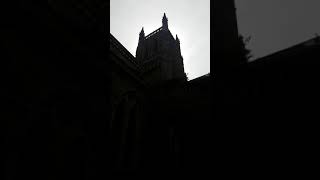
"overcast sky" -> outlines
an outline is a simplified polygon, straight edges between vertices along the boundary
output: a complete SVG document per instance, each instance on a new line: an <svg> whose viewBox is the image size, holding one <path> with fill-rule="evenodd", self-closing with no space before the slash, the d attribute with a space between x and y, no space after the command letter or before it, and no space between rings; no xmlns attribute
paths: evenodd
<svg viewBox="0 0 320 180"><path fill-rule="evenodd" d="M255 56L253 59L284 49L314 37L317 32L320 36L320 0L236 0L237 13L239 32L240 33L246 36L252 35L251 41L248 45L248 48L252 50Z"/></svg>
<svg viewBox="0 0 320 180"><path fill-rule="evenodd" d="M201 76L210 72L210 0L110 0L110 31L120 42L125 47L135 56L140 30L144 27L145 34L147 35L162 26L162 18L164 13L166 13L169 29L175 38L176 33L180 39L181 53L184 59L185 72L188 74L189 79L193 79L197 77Z"/></svg>

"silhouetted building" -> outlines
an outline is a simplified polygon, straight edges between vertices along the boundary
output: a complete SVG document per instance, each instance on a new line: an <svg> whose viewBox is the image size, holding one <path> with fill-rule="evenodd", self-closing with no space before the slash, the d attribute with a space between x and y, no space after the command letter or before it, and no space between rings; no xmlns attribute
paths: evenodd
<svg viewBox="0 0 320 180"><path fill-rule="evenodd" d="M186 81L186 75L184 71L183 59L181 55L180 46L180 41L177 35L175 40L168 27L168 20L165 13L162 20L162 26L145 37L143 27L139 36L139 41L136 53L137 61L142 68L142 72L146 82L153 84L158 83L162 81L173 80L179 80Z"/></svg>
<svg viewBox="0 0 320 180"><path fill-rule="evenodd" d="M241 62L237 56L236 35L236 24L232 1L214 1L214 10L216 10L214 20L214 57L214 68L216 87L218 94L214 100L217 105L215 116L215 120L224 124L223 133L223 141L228 143L222 148L227 155L226 161L232 161L235 167L243 167L243 169L258 170L265 167L272 166L280 169L284 166L297 167L302 164L308 164L305 159L312 159L317 153L314 143L316 140L316 123L315 119L319 119L319 113L315 105L320 99L319 88L317 84L320 76L319 70L320 48L319 37L314 38L307 41L264 57L255 60L251 62ZM231 2L227 7L227 2Z"/></svg>
<svg viewBox="0 0 320 180"><path fill-rule="evenodd" d="M36 176L43 172L52 179L97 179L102 176L107 176L110 171L156 170L162 173L170 169L203 167L208 154L222 156L226 163L249 169L250 173L261 164L272 164L268 167L282 169L284 164L297 164L298 160L314 159L317 149L317 138L319 113L317 104L320 99L320 89L317 85L320 76L319 69L319 38L315 38L294 46L248 63L241 62L238 46L238 34L234 3L230 0L214 0L213 58L215 91L218 95L214 97L215 108L213 121L211 117L211 86L210 82L213 77L209 74L186 82L186 80L178 37L174 38L170 32L166 16L163 17L163 26L147 36L141 31L135 58L111 33L106 36L105 21L105 8L109 8L105 1L65 1L49 0L48 12L26 1L15 4L20 14L12 16L14 24L6 19L1 38L1 47L4 51L0 67L2 80L1 95L1 125L5 141L3 157L6 167L6 179L22 179L28 176ZM223 150L223 155L213 152L207 153L207 144ZM36 12L49 13L39 21L34 20ZM43 36L37 30L41 31L46 26L50 31ZM227 126L212 125L212 122L219 122ZM220 130L215 137L210 133L216 130ZM218 139L224 143L216 145ZM104 45L109 44L109 52ZM309 163L300 163L307 167Z"/></svg>
<svg viewBox="0 0 320 180"><path fill-rule="evenodd" d="M190 81L186 81L178 37L173 39L164 16L162 28L143 39L139 46L141 50L141 58L135 59L111 34L106 36L105 25L107 2L98 0L94 1L64 2L56 0L49 0L48 12L30 2L20 2L15 6L21 14L14 16L16 24L8 21L2 35L1 47L4 51L1 63L2 86L1 91L1 125L4 129L3 159L6 164L6 179L22 179L28 176L34 177L44 172L48 179L95 179L109 175L110 171L126 171L144 168L161 171L193 164L196 160L193 155L192 148L195 141L189 131L201 112L202 117L209 115L209 75ZM38 12L48 14L48 16L40 16L41 20L35 18ZM105 44L110 46L109 52Z"/></svg>
<svg viewBox="0 0 320 180"><path fill-rule="evenodd" d="M148 35L144 36L144 30L142 29L139 36L139 41L135 58L110 33L110 54L112 65L112 111L113 117L110 123L110 128L113 150L111 154L113 161L113 167L118 171L124 171L137 168L137 169L162 170L177 169L186 166L191 166L197 160L193 153L195 142L188 131L191 128L195 129L193 122L197 120L200 113L203 120L210 118L210 74L201 77L190 81L186 80L180 48L180 41L176 35L175 40L168 27L168 19L164 13L161 27Z"/></svg>

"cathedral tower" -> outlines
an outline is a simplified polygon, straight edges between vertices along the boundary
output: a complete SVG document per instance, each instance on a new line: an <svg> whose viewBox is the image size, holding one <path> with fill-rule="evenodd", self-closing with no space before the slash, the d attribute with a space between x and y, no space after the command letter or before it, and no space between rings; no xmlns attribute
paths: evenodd
<svg viewBox="0 0 320 180"><path fill-rule="evenodd" d="M143 70L143 75L147 82L151 84L155 84L169 80L173 80L186 81L186 75L184 69L183 59L181 55L180 44L177 34L175 39L169 30L168 23L168 19L164 13L162 20L162 26L151 33L145 37L143 27L140 33L138 46L136 52L136 57L137 61L141 66Z"/></svg>

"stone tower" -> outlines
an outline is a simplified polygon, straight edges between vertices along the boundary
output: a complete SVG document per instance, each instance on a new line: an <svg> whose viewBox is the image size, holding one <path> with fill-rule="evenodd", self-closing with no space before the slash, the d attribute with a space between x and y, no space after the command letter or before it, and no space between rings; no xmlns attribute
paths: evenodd
<svg viewBox="0 0 320 180"><path fill-rule="evenodd" d="M156 84L167 81L171 80L186 81L186 75L184 69L183 59L181 55L180 44L177 34L175 39L169 30L168 23L168 19L165 13L162 19L162 26L151 33L149 35L145 36L143 27L140 33L138 46L136 52L136 59L142 68L143 76L148 83L152 84Z"/></svg>

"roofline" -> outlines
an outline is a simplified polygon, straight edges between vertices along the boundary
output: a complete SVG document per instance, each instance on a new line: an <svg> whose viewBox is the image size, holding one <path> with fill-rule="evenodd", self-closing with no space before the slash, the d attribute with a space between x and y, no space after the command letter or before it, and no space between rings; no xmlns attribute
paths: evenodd
<svg viewBox="0 0 320 180"><path fill-rule="evenodd" d="M123 70L129 74L140 83L145 87L149 87L149 85L145 82L143 80L139 75L141 70L141 67L131 60L130 61L126 61L122 60L123 63L117 62L119 61L113 61L121 67L125 69ZM125 51L126 55L130 54L134 59L135 59L131 54L116 38L110 33L110 41L112 41L116 43L120 46L121 49ZM130 68L130 65L127 64L125 68L122 64L127 62L130 63L133 65L135 65L134 69ZM119 58L116 54L114 55L118 58ZM110 52L113 54L114 54L114 52ZM134 72L135 70L137 72ZM134 71L132 71L133 69Z"/></svg>
<svg viewBox="0 0 320 180"><path fill-rule="evenodd" d="M124 50L124 52L127 56L128 54L128 56L130 60L129 62L133 64L135 64L133 65L137 67L135 68L140 68L138 64L135 60L136 58L122 45L110 32L110 38L111 36L110 40L114 42L118 45L119 45L122 50Z"/></svg>
<svg viewBox="0 0 320 180"><path fill-rule="evenodd" d="M211 73L210 72L202 76L196 78L189 81L187 82L193 82L201 80L206 78L211 77Z"/></svg>
<svg viewBox="0 0 320 180"><path fill-rule="evenodd" d="M268 59L286 52L291 51L297 48L301 47L305 47L305 48L309 46L306 46L306 44L312 42L312 41L319 42L319 46L320 44L320 37L318 36L313 38L302 42L281 50L273 53L271 54L265 55L267 56L260 57L250 62L249 63L249 64L256 63L263 61L266 59Z"/></svg>
<svg viewBox="0 0 320 180"><path fill-rule="evenodd" d="M154 35L155 34L156 34L162 30L163 29L162 25L161 27L148 34L145 38L146 39L147 39Z"/></svg>

